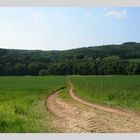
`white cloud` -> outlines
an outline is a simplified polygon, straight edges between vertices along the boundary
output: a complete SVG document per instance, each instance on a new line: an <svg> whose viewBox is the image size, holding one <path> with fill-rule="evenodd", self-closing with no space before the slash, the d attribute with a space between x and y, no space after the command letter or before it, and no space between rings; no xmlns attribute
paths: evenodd
<svg viewBox="0 0 140 140"><path fill-rule="evenodd" d="M32 15L33 21L34 22L39 22L43 21L43 15L40 13L35 13Z"/></svg>
<svg viewBox="0 0 140 140"><path fill-rule="evenodd" d="M93 13L89 12L84 15L87 17L91 17L93 15L91 14Z"/></svg>
<svg viewBox="0 0 140 140"><path fill-rule="evenodd" d="M106 16L110 16L116 18L123 18L127 15L127 11L126 10L118 11L113 10L108 12L104 15Z"/></svg>

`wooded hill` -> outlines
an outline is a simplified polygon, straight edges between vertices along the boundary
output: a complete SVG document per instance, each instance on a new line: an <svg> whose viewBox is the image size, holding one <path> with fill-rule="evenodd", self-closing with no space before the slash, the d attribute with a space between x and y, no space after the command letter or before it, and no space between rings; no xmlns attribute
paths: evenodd
<svg viewBox="0 0 140 140"><path fill-rule="evenodd" d="M138 61L140 57L140 43L132 42L127 42L120 45L115 45L93 46L74 49L62 51L51 51L29 50L0 49L0 75L69 75L73 74L88 75L101 75L124 74L140 74L140 61ZM133 61L136 59L137 59L137 61ZM132 59L134 60L130 61Z"/></svg>

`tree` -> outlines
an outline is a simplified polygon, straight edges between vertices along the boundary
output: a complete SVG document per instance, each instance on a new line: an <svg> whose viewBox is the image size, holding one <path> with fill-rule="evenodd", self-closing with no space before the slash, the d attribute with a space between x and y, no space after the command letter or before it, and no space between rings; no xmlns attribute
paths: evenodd
<svg viewBox="0 0 140 140"><path fill-rule="evenodd" d="M27 71L26 65L25 64L21 64L19 63L14 66L15 71L14 69L16 75L26 75Z"/></svg>
<svg viewBox="0 0 140 140"><path fill-rule="evenodd" d="M40 70L38 75L41 76L43 76L48 75L48 71L44 69Z"/></svg>
<svg viewBox="0 0 140 140"><path fill-rule="evenodd" d="M140 62L130 62L129 59L132 58L140 58L140 43L131 42L127 42L119 45L109 45L97 46L93 47L93 46L74 49L63 51L42 51L20 50L0 49L0 75L32 75L45 74L45 72L41 70L46 70L48 75L69 75L74 74L89 75L93 75L93 74L97 75L102 74L100 75L121 74L140 74Z"/></svg>
<svg viewBox="0 0 140 140"><path fill-rule="evenodd" d="M0 76L4 75L4 71L3 66L4 65L0 64Z"/></svg>

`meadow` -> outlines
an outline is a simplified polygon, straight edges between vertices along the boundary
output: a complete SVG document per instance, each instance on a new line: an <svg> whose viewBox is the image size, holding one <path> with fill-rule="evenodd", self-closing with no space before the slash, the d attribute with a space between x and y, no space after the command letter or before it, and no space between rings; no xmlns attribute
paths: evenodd
<svg viewBox="0 0 140 140"><path fill-rule="evenodd" d="M42 132L60 132L51 126L51 122L53 117L53 114L46 110L45 102L45 98L54 90L66 85L66 76L7 76L0 77L0 133L7 132L16 133L37 132L35 133ZM131 76L123 76L117 75L119 76L69 76L70 81L74 87L75 94L85 100L99 104L110 106L118 108L122 108L136 111L140 111L140 76L133 75ZM63 89L60 94L60 98L67 102L72 101L72 100L68 94L68 89Z"/></svg>
<svg viewBox="0 0 140 140"><path fill-rule="evenodd" d="M14 77L0 77L0 132L17 132L15 133L22 132L53 132L58 131L51 128L49 123L50 123L52 114L47 111L44 104L45 98L49 95L51 91L59 88L65 85L65 77L61 76L46 76L42 77L36 76L38 77L30 76L22 76L16 77L12 76Z"/></svg>
<svg viewBox="0 0 140 140"><path fill-rule="evenodd" d="M140 111L140 76L127 76L123 75L125 76L74 76L70 77L70 79L74 87L74 92L75 90L76 95L88 101L93 102L104 105L106 105L114 107L123 109L127 109L135 111Z"/></svg>

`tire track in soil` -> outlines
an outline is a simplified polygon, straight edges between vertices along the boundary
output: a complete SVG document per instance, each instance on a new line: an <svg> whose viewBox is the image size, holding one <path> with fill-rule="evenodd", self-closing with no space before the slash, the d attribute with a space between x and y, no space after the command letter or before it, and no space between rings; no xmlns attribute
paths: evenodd
<svg viewBox="0 0 140 140"><path fill-rule="evenodd" d="M81 110L80 110L76 107L74 107L68 104L63 102L58 96L59 92L55 92L47 98L47 105L48 109L58 117L53 123L54 127L60 128L62 132L104 132L104 127L100 127L105 125L107 132L113 132L113 130L111 129L105 124L101 121L94 120L93 117L94 115L95 117L95 113L88 112Z"/></svg>
<svg viewBox="0 0 140 140"><path fill-rule="evenodd" d="M83 99L77 100L77 96L74 94L72 85L70 85L69 89L69 93L72 98L72 99L76 101L76 104L67 103L63 101L62 100L59 96L61 90L54 91L46 100L45 103L48 110L52 112L56 117L53 121L52 125L56 128L62 132L71 132L76 133L74 132L83 133L88 133L92 132L101 133L121 133L140 132L140 119L138 116L137 118L130 116L134 114L128 115L127 113L129 112L126 112L119 110L119 114L118 111L116 114L116 109L111 109L111 111L109 110L110 108L105 107L101 109L97 107L99 106L93 107L89 106L91 105L87 105L84 103L80 101ZM86 110L79 108L79 106L83 106L87 108ZM78 106L76 105L78 102Z"/></svg>
<svg viewBox="0 0 140 140"><path fill-rule="evenodd" d="M106 112L112 113L123 116L134 117L140 117L140 115L137 113L130 111L123 110L111 108L112 107L107 107L100 105L95 104L84 100L77 96L75 94L73 90L73 87L70 81L68 82L69 86L69 94L73 99L82 104L94 109L100 110Z"/></svg>

